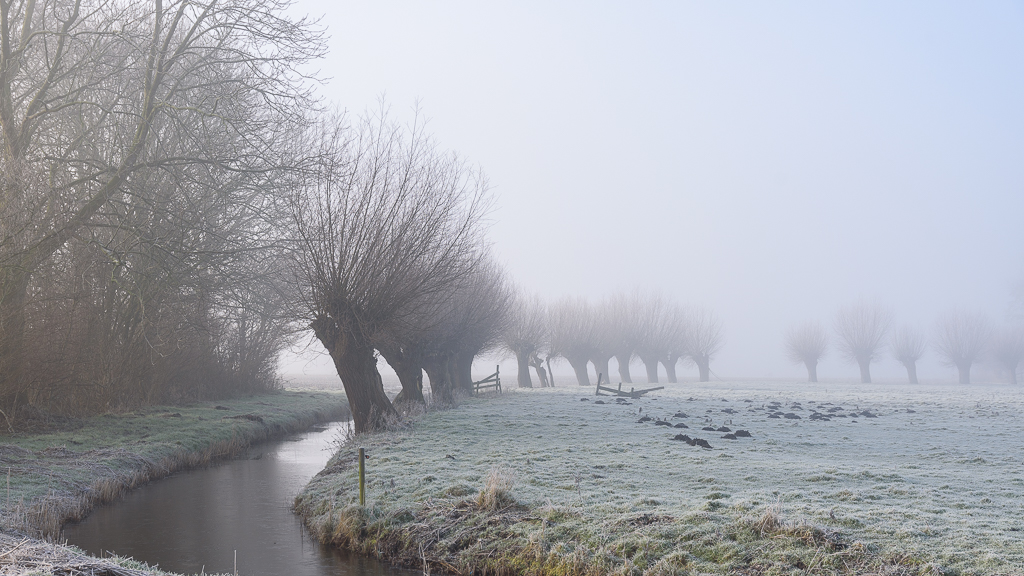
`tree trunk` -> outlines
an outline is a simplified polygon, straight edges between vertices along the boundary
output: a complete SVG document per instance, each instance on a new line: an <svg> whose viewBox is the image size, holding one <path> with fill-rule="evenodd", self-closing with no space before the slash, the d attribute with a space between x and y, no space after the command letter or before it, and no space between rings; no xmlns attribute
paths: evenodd
<svg viewBox="0 0 1024 576"><path fill-rule="evenodd" d="M1013 366L1009 371L1010 383L1015 386L1018 384L1017 371L1017 367Z"/></svg>
<svg viewBox="0 0 1024 576"><path fill-rule="evenodd" d="M426 372L429 380L432 393L432 402L443 405L449 405L454 403L454 396L451 378L449 371L449 363L446 357L429 357L424 364L424 369Z"/></svg>
<svg viewBox="0 0 1024 576"><path fill-rule="evenodd" d="M808 381L813 383L817 383L818 381L817 373L816 369L817 361L805 361L805 365L807 369L808 375Z"/></svg>
<svg viewBox="0 0 1024 576"><path fill-rule="evenodd" d="M663 362L667 376L667 381L670 383L677 383L676 367L679 356L673 355L669 355Z"/></svg>
<svg viewBox="0 0 1024 576"><path fill-rule="evenodd" d="M456 388L467 395L472 395L473 390L472 367L475 353L467 351L463 351L456 354L454 359L455 363Z"/></svg>
<svg viewBox="0 0 1024 576"><path fill-rule="evenodd" d="M595 373L599 375L603 375L603 379L606 384L611 382L611 378L609 368L610 357L606 356L595 356L590 359L595 369Z"/></svg>
<svg viewBox="0 0 1024 576"><path fill-rule="evenodd" d="M591 384L589 379L588 366L589 364L586 358L573 357L575 358L567 358L576 375L579 386L590 386Z"/></svg>
<svg viewBox="0 0 1024 576"><path fill-rule="evenodd" d="M551 387L547 376L547 372L540 361L533 365L533 366L538 376L540 387Z"/></svg>
<svg viewBox="0 0 1024 576"><path fill-rule="evenodd" d="M547 371L551 387L555 387L555 382L553 372L550 365L550 355L545 358L545 363L547 366Z"/></svg>
<svg viewBox="0 0 1024 576"><path fill-rule="evenodd" d="M907 371L908 376L908 380L910 384L918 384L918 379L916 369L916 362L911 361L909 362L905 362L904 365Z"/></svg>
<svg viewBox="0 0 1024 576"><path fill-rule="evenodd" d="M710 377L710 358L705 355L698 355L693 357L694 362L697 364L699 371L699 376L700 382L708 382Z"/></svg>
<svg viewBox="0 0 1024 576"><path fill-rule="evenodd" d="M647 374L647 383L659 383L658 372L658 368L659 360L655 357L648 357L640 356L645 366Z"/></svg>
<svg viewBox="0 0 1024 576"><path fill-rule="evenodd" d="M963 361L956 364L958 369L959 377L959 384L970 384L970 377L971 361Z"/></svg>
<svg viewBox="0 0 1024 576"><path fill-rule="evenodd" d="M342 346L338 345L329 350L343 384L352 415L356 434L380 430L386 427L387 417L397 417L397 412L385 394L380 378L373 349L367 346Z"/></svg>
<svg viewBox="0 0 1024 576"><path fill-rule="evenodd" d="M425 399L422 392L423 388L423 371L421 367L417 366L415 370L415 376L409 376L410 383L408 384L400 378L403 388L396 397L392 401L393 405L398 406L404 404L416 404L425 405Z"/></svg>
<svg viewBox="0 0 1024 576"><path fill-rule="evenodd" d="M393 400L393 404L411 403L426 404L422 392L422 369L418 354L412 352L407 349L386 349L380 348L379 351L388 363L395 371L403 388Z"/></svg>
<svg viewBox="0 0 1024 576"><path fill-rule="evenodd" d="M861 383L871 383L870 368L870 359L858 359L859 366L861 375Z"/></svg>
<svg viewBox="0 0 1024 576"><path fill-rule="evenodd" d="M0 406L6 419L4 423L8 428L13 425L18 406L26 401L23 365L25 360L24 350L25 312L27 301L28 274L10 269L0 271Z"/></svg>
<svg viewBox="0 0 1024 576"><path fill-rule="evenodd" d="M517 353L517 368L518 372L517 376L518 386L521 388L533 388L532 380L529 370L529 354L523 353Z"/></svg>
<svg viewBox="0 0 1024 576"><path fill-rule="evenodd" d="M630 361L633 354L620 354L615 356L618 364L618 369L620 376L620 380L624 383L632 383L630 371Z"/></svg>

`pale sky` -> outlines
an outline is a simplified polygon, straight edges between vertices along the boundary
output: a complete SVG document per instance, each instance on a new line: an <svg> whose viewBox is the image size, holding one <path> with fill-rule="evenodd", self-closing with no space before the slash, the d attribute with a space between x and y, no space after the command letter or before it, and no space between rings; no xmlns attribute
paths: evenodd
<svg viewBox="0 0 1024 576"><path fill-rule="evenodd" d="M374 105L383 94L397 116L406 118L418 101L438 142L485 169L497 198L490 234L496 253L520 284L549 298L578 293L595 299L619 289L650 288L715 309L725 322L728 342L711 368L721 377L805 378L804 368L785 361L781 335L791 324L815 319L829 323L837 307L862 297L876 298L895 308L897 320L930 331L938 315L954 306L984 310L994 322L1004 321L1012 286L1024 280L1024 9L1022 3L856 2L446 2L378 1L358 3L297 1L293 13L322 15L331 35L330 55L321 65L324 98L356 114ZM818 368L822 378L857 378L858 370L832 354ZM956 376L929 351L919 369L923 378L951 379ZM906 374L894 360L884 360L872 368L876 377L897 379Z"/></svg>

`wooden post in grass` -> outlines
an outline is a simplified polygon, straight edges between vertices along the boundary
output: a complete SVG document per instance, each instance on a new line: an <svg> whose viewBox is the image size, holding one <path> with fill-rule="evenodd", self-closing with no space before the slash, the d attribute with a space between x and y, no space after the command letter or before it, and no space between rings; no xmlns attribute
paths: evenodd
<svg viewBox="0 0 1024 576"><path fill-rule="evenodd" d="M365 506L365 448L358 448L358 471L359 493L359 506Z"/></svg>

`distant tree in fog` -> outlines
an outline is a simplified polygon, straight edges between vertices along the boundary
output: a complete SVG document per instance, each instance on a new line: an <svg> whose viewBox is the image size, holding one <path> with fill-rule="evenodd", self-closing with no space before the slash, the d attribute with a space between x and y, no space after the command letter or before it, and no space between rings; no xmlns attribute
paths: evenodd
<svg viewBox="0 0 1024 576"><path fill-rule="evenodd" d="M991 355L997 364L1008 373L1011 383L1017 385L1017 371L1021 360L1024 355L1024 329L1019 326L1002 328L994 335L990 348Z"/></svg>
<svg viewBox="0 0 1024 576"><path fill-rule="evenodd" d="M678 383L676 368L679 360L683 359L690 363L690 334L693 311L672 302L665 313L662 330L668 346L666 355L661 359L666 372L668 383Z"/></svg>
<svg viewBox="0 0 1024 576"><path fill-rule="evenodd" d="M549 309L549 342L551 355L565 358L571 365L576 375L578 384L582 386L589 386L588 364L594 353L593 344L595 326L590 304L581 297L566 297L555 302Z"/></svg>
<svg viewBox="0 0 1024 576"><path fill-rule="evenodd" d="M961 384L970 384L970 370L973 363L979 359L990 339L991 329L986 317L980 313L956 309L940 317L936 325L935 348L948 364L957 367Z"/></svg>
<svg viewBox="0 0 1024 576"><path fill-rule="evenodd" d="M447 356L449 368L450 389L468 395L473 393L472 369L473 361L480 354L498 347L509 320L514 294L506 272L491 259L484 259L457 287L452 293L451 313L445 315L448 332Z"/></svg>
<svg viewBox="0 0 1024 576"><path fill-rule="evenodd" d="M614 327L615 341L612 350L617 362L620 381L624 383L632 383L630 371L630 364L636 353L641 331L637 309L638 300L635 295L619 292L609 298L606 305L606 312L609 316L609 321Z"/></svg>
<svg viewBox="0 0 1024 576"><path fill-rule="evenodd" d="M503 345L507 350L516 355L518 371L517 378L519 387L532 388L533 384L529 371L531 360L545 344L548 337L546 306L539 296L528 296L520 291L514 302L509 322L502 337Z"/></svg>
<svg viewBox="0 0 1024 576"><path fill-rule="evenodd" d="M724 345L724 328L721 321L712 310L701 307L695 307L689 311L686 329L685 348L687 357L697 365L701 382L709 382L710 366L710 361Z"/></svg>
<svg viewBox="0 0 1024 576"><path fill-rule="evenodd" d="M862 383L871 383L870 364L878 356L892 321L892 311L877 302L862 301L843 307L838 310L834 320L834 328L838 338L836 345L839 351L849 360L855 362L859 365Z"/></svg>
<svg viewBox="0 0 1024 576"><path fill-rule="evenodd" d="M905 367L907 371L909 383L914 384L918 383L916 368L916 362L923 356L926 346L924 336L918 331L908 326L904 326L894 331L890 341L890 346L893 357Z"/></svg>
<svg viewBox="0 0 1024 576"><path fill-rule="evenodd" d="M665 297L657 293L638 293L636 295L636 314L639 331L639 336L637 344L637 354L645 365L648 383L658 383L658 364L664 361L673 345L674 336L671 324L667 317L671 304Z"/></svg>
<svg viewBox="0 0 1024 576"><path fill-rule="evenodd" d="M788 358L795 363L803 363L807 369L809 382L818 382L816 367L820 359L824 357L827 351L829 340L828 335L824 327L819 322L808 322L790 329L786 334L785 343Z"/></svg>
<svg viewBox="0 0 1024 576"><path fill-rule="evenodd" d="M591 334L591 354L590 359L598 378L603 378L603 382L608 383L612 380L609 368L610 359L615 356L615 351L620 343L619 326L614 315L614 310L612 304L608 299L591 308L593 330Z"/></svg>

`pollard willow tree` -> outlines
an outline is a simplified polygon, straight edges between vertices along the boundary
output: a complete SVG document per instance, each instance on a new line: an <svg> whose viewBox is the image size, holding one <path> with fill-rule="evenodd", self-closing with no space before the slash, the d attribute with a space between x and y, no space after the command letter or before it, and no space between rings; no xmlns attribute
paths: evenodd
<svg viewBox="0 0 1024 576"><path fill-rule="evenodd" d="M639 337L637 342L636 353L644 364L647 374L647 383L659 383L658 366L668 355L670 350L677 339L672 324L669 320L669 310L671 305L662 294L654 293L645 293L637 291L635 295L637 324L639 329Z"/></svg>
<svg viewBox="0 0 1024 576"><path fill-rule="evenodd" d="M533 388L533 383L529 370L531 359L535 357L546 344L548 336L546 307L542 299L536 295L528 296L520 289L515 295L508 321L501 337L503 347L516 356L517 364L517 383L520 388Z"/></svg>
<svg viewBox="0 0 1024 576"><path fill-rule="evenodd" d="M594 317L589 303L582 297L565 297L555 302L549 309L549 342L551 355L565 358L574 370L579 386L587 386L591 384L588 371L588 364L594 353Z"/></svg>
<svg viewBox="0 0 1024 576"><path fill-rule="evenodd" d="M826 355L829 342L827 331L819 322L807 322L789 330L785 337L785 346L788 359L795 363L803 363L807 369L809 382L818 383L817 368L818 362Z"/></svg>
<svg viewBox="0 0 1024 576"><path fill-rule="evenodd" d="M903 326L893 332L890 342L890 347L893 357L905 367L908 375L908 382L912 384L918 384L916 364L924 354L926 347L925 338L921 332L908 326Z"/></svg>
<svg viewBox="0 0 1024 576"><path fill-rule="evenodd" d="M856 303L842 307L836 313L833 324L837 337L836 346L842 355L859 366L862 383L871 383L870 368L871 362L878 358L892 321L893 314L890 309L876 302L862 300Z"/></svg>
<svg viewBox="0 0 1024 576"><path fill-rule="evenodd" d="M995 333L989 346L992 359L1007 373L1010 383L1014 385L1018 383L1017 373L1021 360L1024 356L1024 328L1018 325L1001 328Z"/></svg>
<svg viewBox="0 0 1024 576"><path fill-rule="evenodd" d="M227 185L236 191L251 189L282 165L278 151L304 123L300 110L316 108L302 66L323 53L323 36L305 21L293 21L283 15L288 4L271 0L241 0L223 4L185 0L165 2L98 1L0 2L0 241L0 402L11 407L24 397L26 379L22 369L28 300L35 286L48 284L39 274L76 264L72 241L91 244L116 268L126 259L112 249L111 229L127 230L117 215L160 206L150 193L167 187L151 185L156 175L200 183L189 192L220 193L210 182L237 180ZM202 259L207 247L190 244L198 250L166 270L184 279L187 265ZM162 240L131 229L136 245L154 246ZM206 292L192 285L184 290L193 294ZM170 302L181 294L168 294ZM151 252L159 258L160 246Z"/></svg>
<svg viewBox="0 0 1024 576"><path fill-rule="evenodd" d="M979 312L973 312L961 309L953 309L940 317L936 324L934 346L936 350L946 363L957 368L960 384L970 384L970 368L982 356L991 336L991 328L986 317Z"/></svg>
<svg viewBox="0 0 1024 576"><path fill-rule="evenodd" d="M620 292L612 295L607 301L606 309L615 339L612 347L612 351L618 365L618 370L621 382L626 383L632 383L630 365L636 353L641 331L637 309L638 305L635 295Z"/></svg>
<svg viewBox="0 0 1024 576"><path fill-rule="evenodd" d="M472 265L470 273L459 282L440 311L439 320L433 331L424 361L424 367L428 375L434 401L443 404L453 403L457 393L472 394L472 366L475 356L496 347L507 322L513 294L505 272L489 258L484 258Z"/></svg>
<svg viewBox="0 0 1024 576"><path fill-rule="evenodd" d="M486 181L480 172L470 168L455 155L440 152L418 122L405 129L398 126L383 111L362 117L351 130L343 117L334 117L317 135L319 163L293 201L293 220L297 237L297 276L302 294L303 312L313 332L331 356L343 384L353 415L356 434L383 428L396 411L384 391L378 370L374 342L420 321L425 309L452 291L472 272L479 259L471 258L481 244L481 222L486 210Z"/></svg>
<svg viewBox="0 0 1024 576"><path fill-rule="evenodd" d="M594 367L595 375L605 383L610 383L612 379L610 372L610 360L614 357L617 346L620 342L619 326L615 320L613 308L609 300L604 300L591 307L593 329L591 333L590 360Z"/></svg>
<svg viewBox="0 0 1024 576"><path fill-rule="evenodd" d="M676 370L679 360L689 361L689 343L687 337L691 328L691 311L672 302L666 311L663 323L664 338L668 345L666 354L662 361L666 374L667 382L672 383L677 383L678 379Z"/></svg>
<svg viewBox="0 0 1024 576"><path fill-rule="evenodd" d="M689 310L687 324L685 346L687 358L698 366L700 382L707 382L710 378L710 362L724 345L724 327L720 319L712 310L702 307L696 307Z"/></svg>

